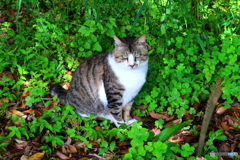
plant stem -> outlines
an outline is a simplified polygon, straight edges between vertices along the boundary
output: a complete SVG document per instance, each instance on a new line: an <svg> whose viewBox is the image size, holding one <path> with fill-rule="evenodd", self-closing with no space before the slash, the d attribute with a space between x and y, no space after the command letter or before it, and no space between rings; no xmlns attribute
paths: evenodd
<svg viewBox="0 0 240 160"><path fill-rule="evenodd" d="M215 108L216 104L222 93L222 86L221 84L223 80L223 77L222 77L217 80L213 90L212 91L209 97L207 104L205 115L203 120L201 132L200 131L200 136L197 149L197 156L200 157L202 153L203 148L205 141L205 139L209 124L210 120L211 117Z"/></svg>

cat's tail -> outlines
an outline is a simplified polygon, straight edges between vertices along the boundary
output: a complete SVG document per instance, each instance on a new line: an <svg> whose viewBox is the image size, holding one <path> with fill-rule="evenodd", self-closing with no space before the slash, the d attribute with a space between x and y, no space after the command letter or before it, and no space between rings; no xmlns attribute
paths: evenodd
<svg viewBox="0 0 240 160"><path fill-rule="evenodd" d="M54 84L50 86L50 92L52 96L53 96L57 95L60 101L64 103L67 103L66 98L67 90L64 89L61 85L57 84Z"/></svg>

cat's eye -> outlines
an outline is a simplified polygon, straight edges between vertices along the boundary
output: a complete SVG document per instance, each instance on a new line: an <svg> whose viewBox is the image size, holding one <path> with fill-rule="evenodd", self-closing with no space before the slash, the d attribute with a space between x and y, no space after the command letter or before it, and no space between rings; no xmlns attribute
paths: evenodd
<svg viewBox="0 0 240 160"><path fill-rule="evenodd" d="M122 56L123 59L127 59L129 57L127 56Z"/></svg>
<svg viewBox="0 0 240 160"><path fill-rule="evenodd" d="M135 55L136 58L139 58L141 56L139 55Z"/></svg>

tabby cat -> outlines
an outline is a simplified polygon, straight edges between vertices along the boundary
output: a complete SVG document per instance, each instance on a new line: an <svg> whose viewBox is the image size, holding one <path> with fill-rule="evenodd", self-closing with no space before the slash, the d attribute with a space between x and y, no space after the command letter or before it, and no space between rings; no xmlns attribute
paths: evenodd
<svg viewBox="0 0 240 160"><path fill-rule="evenodd" d="M97 55L88 58L77 68L73 75L73 78L70 84L70 88L67 90L63 89L59 84L55 84L50 87L51 93L53 95L57 95L60 101L71 105L76 108L76 112L82 116L87 116L94 113L96 117L101 117L112 120L118 128L120 122L121 123L130 124L137 120L130 118L130 111L135 97L142 87L145 82L148 68L148 52L145 33L138 38L134 37L119 38L114 35L115 48L110 52Z"/></svg>

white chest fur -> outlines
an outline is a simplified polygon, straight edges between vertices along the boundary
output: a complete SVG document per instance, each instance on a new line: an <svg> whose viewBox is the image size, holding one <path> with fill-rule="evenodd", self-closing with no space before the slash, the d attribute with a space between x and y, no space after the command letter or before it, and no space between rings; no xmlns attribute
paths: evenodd
<svg viewBox="0 0 240 160"><path fill-rule="evenodd" d="M125 88L125 90L123 96L123 107L133 99L138 93L142 87L146 80L146 78L148 67L148 63L147 61L139 63L137 68L131 68L127 67L124 63L117 63L114 58L109 55L108 60L109 63L116 76L117 76L120 82Z"/></svg>

